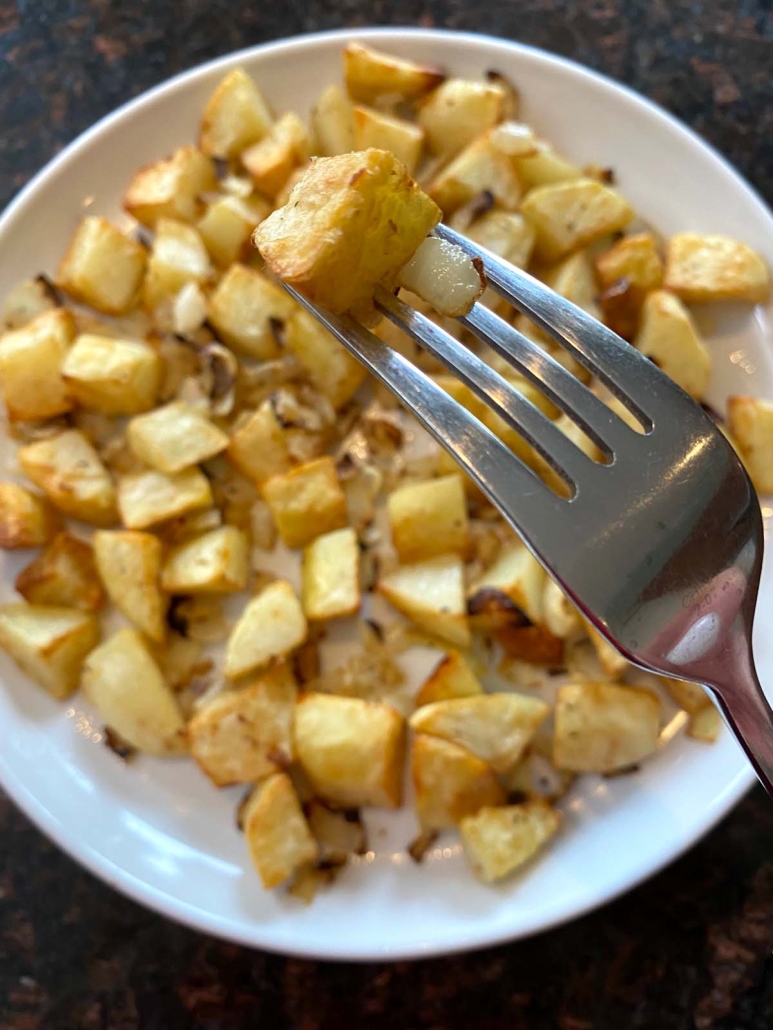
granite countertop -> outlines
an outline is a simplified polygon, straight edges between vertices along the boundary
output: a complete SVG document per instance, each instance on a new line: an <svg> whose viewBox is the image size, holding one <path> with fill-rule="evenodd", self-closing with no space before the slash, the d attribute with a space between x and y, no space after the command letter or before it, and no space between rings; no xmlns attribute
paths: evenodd
<svg viewBox="0 0 773 1030"><path fill-rule="evenodd" d="M481 1030L689 1030L769 1030L773 1025L773 807L756 788L709 837L645 885L593 915L532 940L455 958L388 965L329 965L252 952L178 927L120 897L64 856L0 795L0 1028L6 1030L184 1030L188 1028L326 1030L368 1024L369 1030L471 1027ZM327 0L241 5L215 0L152 0L131 4L117 0L0 0L0 198L3 204L61 147L110 109L178 71L245 45L300 32L366 24L418 24L488 32L543 47L583 62L635 87L677 114L723 152L767 199L773 201L773 17L769 0L388 0Z"/></svg>

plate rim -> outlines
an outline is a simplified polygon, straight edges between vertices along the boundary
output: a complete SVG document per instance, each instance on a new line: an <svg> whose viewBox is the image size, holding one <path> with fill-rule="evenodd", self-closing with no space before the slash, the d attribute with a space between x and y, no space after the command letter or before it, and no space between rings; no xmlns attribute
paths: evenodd
<svg viewBox="0 0 773 1030"><path fill-rule="evenodd" d="M751 766L743 767L715 798L703 820L697 820L676 847L666 847L656 862L649 861L618 878L608 878L603 887L574 907L540 922L509 931L479 927L441 946L416 943L403 946L322 949L290 941L265 939L258 923L252 924L256 932L249 935L217 912L197 908L122 868L105 855L68 833L58 816L31 792L0 752L0 786L33 824L68 856L107 885L142 906L198 932L211 934L247 947L293 956L328 961L389 961L419 959L480 949L546 932L604 906L656 874L677 859L718 824L757 781ZM264 42L224 54L173 75L114 109L77 136L34 175L11 200L0 216L0 239L16 219L22 216L37 194L69 162L106 130L163 94L168 95L217 70L269 52L295 51L320 44L389 37L393 42L414 41L418 38L449 40L474 45L489 43L555 65L592 83L622 94L632 103L709 154L733 179L735 184L771 218L766 201L722 153L674 115L630 87L570 59L527 44L484 33L404 26L381 26L311 32Z"/></svg>

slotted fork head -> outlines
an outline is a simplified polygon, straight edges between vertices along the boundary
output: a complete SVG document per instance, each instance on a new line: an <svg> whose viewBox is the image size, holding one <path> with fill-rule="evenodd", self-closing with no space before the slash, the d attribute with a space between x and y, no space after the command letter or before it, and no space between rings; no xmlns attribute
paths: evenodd
<svg viewBox="0 0 773 1030"><path fill-rule="evenodd" d="M384 290L377 291L376 306L439 360L523 437L565 483L567 496L560 496L466 409L457 404L432 379L353 320L325 312L291 289L292 294L383 382L390 387L483 490L590 621L633 663L655 672L700 682L710 687L769 790L773 791L773 718L755 676L749 643L762 559L762 521L756 494L736 453L705 412L649 360L593 318L528 275L442 225L434 232L482 260L489 285L557 342L607 387L641 425L639 433L538 345L479 303L460 322L538 387L597 445L607 463L596 463L508 381L443 329Z"/></svg>

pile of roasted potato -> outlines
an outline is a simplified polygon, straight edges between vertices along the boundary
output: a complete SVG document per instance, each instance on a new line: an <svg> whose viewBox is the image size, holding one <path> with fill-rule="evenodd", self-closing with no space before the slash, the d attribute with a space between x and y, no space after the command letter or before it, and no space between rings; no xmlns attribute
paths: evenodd
<svg viewBox="0 0 773 1030"><path fill-rule="evenodd" d="M482 245L531 272L630 340L699 401L706 390L712 360L687 305L727 298L754 303L768 296L768 270L749 246L723 237L682 233L665 242L635 218L608 168L579 168L519 119L518 91L499 73L467 81L351 43L344 52L345 89L329 85L306 122L290 111L276 118L251 76L235 68L218 86L204 109L198 142L135 172L123 198L129 229L89 214L79 224L55 274L22 282L6 300L0 350L0 386L21 475L0 484L0 547L39 550L15 579L20 602L0 606L0 645L29 677L60 700L81 687L106 726L106 740L119 757L190 755L216 787L247 785L237 819L264 887L286 884L304 900L368 844L359 808L401 806L406 755L421 833L409 850L418 861L439 831L458 830L473 870L484 882L500 879L530 860L560 828L559 801L579 773L614 775L632 771L663 743L663 727L678 706L691 737L709 742L720 730L716 711L700 687L638 675L590 628L447 453L416 446L418 428L342 347L279 287L250 241L257 228L270 266L331 307L370 316L373 288L410 259L441 211L446 220ZM761 492L773 491L773 402L735 396L721 422ZM550 482L551 472L515 432L390 325L380 324L380 338L414 360ZM345 180L305 223L308 184L331 188L311 160L350 153ZM514 370L489 353L501 372L595 458L593 444ZM582 377L586 373L536 329L487 290L481 298ZM344 663L332 664L325 646L332 620L347 620L357 642ZM438 664L424 682L413 682L401 657L415 646L436 648ZM396 184L415 199L410 221L382 217ZM423 295L408 300L430 314L432 278L415 265L404 274ZM299 578L272 573L278 553L300 552ZM121 628L104 629L108 602ZM459 323L434 315L459 336Z"/></svg>

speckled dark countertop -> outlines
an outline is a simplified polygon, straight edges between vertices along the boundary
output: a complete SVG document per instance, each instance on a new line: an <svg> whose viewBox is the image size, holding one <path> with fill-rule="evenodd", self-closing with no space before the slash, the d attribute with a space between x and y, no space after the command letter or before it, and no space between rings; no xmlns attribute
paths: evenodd
<svg viewBox="0 0 773 1030"><path fill-rule="evenodd" d="M480 1030L689 1030L771 1030L773 1018L773 806L756 789L713 834L649 883L592 916L533 940L461 957L412 964L352 966L290 960L241 949L172 925L115 894L72 864L0 795L0 1030L182 1030L186 1028L329 1030L367 1025L369 1030L465 1027ZM90 0L0 0L0 198L4 204L62 146L115 106L180 70L244 45L300 32L372 23L419 24L490 32L560 52L626 82L672 110L720 149L773 202L773 15L770 0L482 0L288 0L268 4L194 0Z"/></svg>

